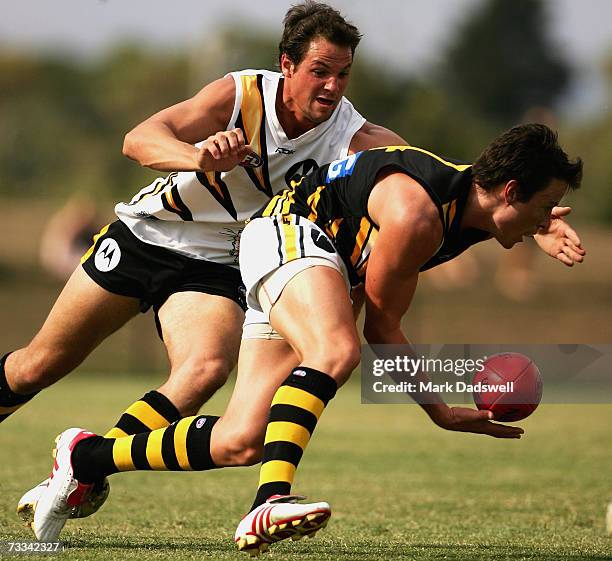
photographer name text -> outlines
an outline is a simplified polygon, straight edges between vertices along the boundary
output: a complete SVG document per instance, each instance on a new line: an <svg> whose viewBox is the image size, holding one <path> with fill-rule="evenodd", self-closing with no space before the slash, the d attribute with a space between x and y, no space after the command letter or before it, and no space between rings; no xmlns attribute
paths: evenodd
<svg viewBox="0 0 612 561"><path fill-rule="evenodd" d="M514 382L509 382L502 384L487 384L480 382L472 385L462 381L439 383L437 384L431 381L411 382L404 381L399 383L386 383L382 381L375 381L372 387L375 393L426 393L430 392L445 393L464 393L469 392L473 393L504 392L514 392Z"/></svg>

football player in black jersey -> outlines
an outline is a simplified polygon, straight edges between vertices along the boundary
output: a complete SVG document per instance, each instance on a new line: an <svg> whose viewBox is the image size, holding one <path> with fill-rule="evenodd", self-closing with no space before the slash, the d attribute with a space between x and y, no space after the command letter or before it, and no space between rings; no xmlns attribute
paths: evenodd
<svg viewBox="0 0 612 561"><path fill-rule="evenodd" d="M302 361L282 383L273 396L265 438L258 490L251 511L239 524L235 536L239 549L254 553L267 549L271 542L314 533L326 524L331 512L328 503L299 504L290 493L295 471L317 422L326 405L360 362L360 342L353 318L348 283L365 280L365 338L369 344L409 344L400 323L409 308L421 270L452 258L472 244L493 237L506 249L532 235L544 251L569 266L583 260L584 252L575 233L559 218L569 210L558 206L568 190L579 188L582 174L582 160L571 161L558 144L556 134L544 125L522 125L505 132L486 149L473 166L458 164L417 148L397 147L371 150L325 166L271 202L243 230L241 268L249 305L268 313L271 325L291 346ZM449 430L480 433L503 438L520 438L523 429L492 423L492 412L448 406L436 395L415 394L415 398L436 425Z"/></svg>

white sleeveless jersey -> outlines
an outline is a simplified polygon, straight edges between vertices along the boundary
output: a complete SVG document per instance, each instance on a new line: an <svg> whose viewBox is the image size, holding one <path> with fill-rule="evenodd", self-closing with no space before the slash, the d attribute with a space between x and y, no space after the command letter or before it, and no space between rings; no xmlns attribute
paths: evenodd
<svg viewBox="0 0 612 561"><path fill-rule="evenodd" d="M263 70L247 70L230 73L236 84L236 93L233 113L226 129L241 128L247 141L260 158L255 158L258 167L247 168L239 166L228 172L177 172L156 180L136 194L129 203L118 203L115 209L117 215L140 240L195 258L209 260L238 267L238 250L239 236L245 221L275 194L290 185L290 181L298 175L306 174L324 164L346 156L353 136L366 121L344 97L329 119L295 139L288 139L280 124L275 109L276 94L281 74Z"/></svg>

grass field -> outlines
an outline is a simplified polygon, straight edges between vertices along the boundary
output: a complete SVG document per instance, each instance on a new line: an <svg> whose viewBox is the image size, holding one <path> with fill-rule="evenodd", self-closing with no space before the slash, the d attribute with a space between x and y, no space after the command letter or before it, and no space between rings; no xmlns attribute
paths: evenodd
<svg viewBox="0 0 612 561"><path fill-rule="evenodd" d="M358 385L353 382L343 389L325 414L302 463L294 489L314 499L329 500L334 512L329 526L313 540L277 544L268 559L306 560L339 559L350 561L389 560L491 559L496 560L549 559L612 559L612 538L605 535L604 516L607 501L612 498L612 447L610 441L612 406L543 406L522 424L528 434L520 441L505 442L479 436L445 432L434 427L417 407L360 405ZM257 468L198 473L131 473L112 476L110 500L94 518L68 523L62 536L71 547L58 558L69 560L204 559L224 560L248 557L235 551L232 539L236 523L251 503L257 480ZM0 466L0 540L32 538L13 512L20 494L44 477L52 467L49 453L55 434L71 425L103 432L128 403L156 384L152 379L75 374L37 397L35 401L0 427ZM225 389L204 410L220 414L229 393Z"/></svg>

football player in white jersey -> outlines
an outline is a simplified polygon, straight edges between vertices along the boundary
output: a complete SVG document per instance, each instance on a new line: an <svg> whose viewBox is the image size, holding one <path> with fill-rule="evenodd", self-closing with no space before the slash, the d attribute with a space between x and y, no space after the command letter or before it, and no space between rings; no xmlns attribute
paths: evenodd
<svg viewBox="0 0 612 561"><path fill-rule="evenodd" d="M0 422L38 393L72 371L107 337L139 313L153 306L158 328L169 355L170 371L166 382L129 406L107 436L114 438L159 429L196 412L225 381L237 360L244 314L244 291L237 266L236 245L241 222L290 182L294 174L373 146L405 144L404 140L391 131L365 121L343 96L360 33L330 6L307 1L288 10L279 51L281 73L250 71L234 73L209 84L192 98L157 113L126 135L123 153L148 168L173 172L139 192L130 202L116 205L120 220L104 228L67 283L39 332L26 347L7 353L0 361ZM296 359L281 341L270 341L265 353L252 352L247 341L241 360L257 366L258 373L274 366L289 370ZM46 481L23 497L18 510L29 521ZM235 439L225 453L224 465L244 462L244 443ZM71 516L87 515L100 504L94 501L72 510ZM109 488L99 485L92 497L103 499ZM257 331L258 317L249 319L250 329ZM252 435L241 435L249 440L262 429L254 426ZM257 388L252 388L251 399L257 399ZM271 352L278 343L279 355ZM207 432L215 424L206 423Z"/></svg>

